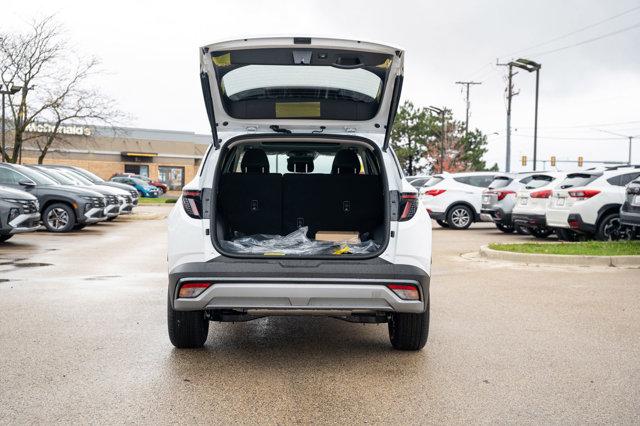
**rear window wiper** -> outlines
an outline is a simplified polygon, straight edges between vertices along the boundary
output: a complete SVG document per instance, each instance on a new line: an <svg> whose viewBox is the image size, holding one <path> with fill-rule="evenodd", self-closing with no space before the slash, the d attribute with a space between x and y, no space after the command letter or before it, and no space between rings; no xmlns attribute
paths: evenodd
<svg viewBox="0 0 640 426"><path fill-rule="evenodd" d="M291 130L284 128L282 128L278 125L270 125L269 128L275 132L280 133L291 134L292 132Z"/></svg>

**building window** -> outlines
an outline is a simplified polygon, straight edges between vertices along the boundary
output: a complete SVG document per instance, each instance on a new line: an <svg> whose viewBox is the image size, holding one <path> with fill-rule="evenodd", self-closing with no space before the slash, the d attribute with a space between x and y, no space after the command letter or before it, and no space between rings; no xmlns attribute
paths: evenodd
<svg viewBox="0 0 640 426"><path fill-rule="evenodd" d="M160 181L168 186L170 190L180 190L184 185L184 167L158 166L159 181Z"/></svg>
<svg viewBox="0 0 640 426"><path fill-rule="evenodd" d="M131 173L147 177L149 177L149 167L148 165L126 164L125 164L124 168L124 172L127 173Z"/></svg>

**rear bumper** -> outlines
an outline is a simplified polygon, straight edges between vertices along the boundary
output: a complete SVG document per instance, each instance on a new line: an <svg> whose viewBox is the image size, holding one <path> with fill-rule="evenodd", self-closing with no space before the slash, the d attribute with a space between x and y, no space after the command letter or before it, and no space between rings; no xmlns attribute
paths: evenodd
<svg viewBox="0 0 640 426"><path fill-rule="evenodd" d="M494 223L507 224L512 224L512 217L511 213L506 213L502 208L497 208L495 209L482 209L480 217L484 221L493 221Z"/></svg>
<svg viewBox="0 0 640 426"><path fill-rule="evenodd" d="M569 228L573 230L578 232L592 234L596 232L596 226L592 224L585 223L580 214L569 214L567 221Z"/></svg>
<svg viewBox="0 0 640 426"><path fill-rule="evenodd" d="M620 211L620 222L625 225L630 226L640 227L640 211L636 212L630 211L626 201Z"/></svg>
<svg viewBox="0 0 640 426"><path fill-rule="evenodd" d="M285 311L398 312L419 313L424 311L429 295L430 278L422 269L409 265L395 265L378 258L358 261L267 260L251 261L220 257L210 262L182 264L169 273L169 294L173 309L181 311L227 309L243 310ZM204 280L215 283L199 296L192 299L176 298L178 287L185 282ZM416 285L420 292L420 300L402 300L385 286L392 283Z"/></svg>
<svg viewBox="0 0 640 426"><path fill-rule="evenodd" d="M446 219L446 213L444 212L438 212L427 209L427 211L431 219L436 220L440 220L445 221Z"/></svg>
<svg viewBox="0 0 640 426"><path fill-rule="evenodd" d="M545 215L533 214L513 214L512 219L514 224L526 227L546 227L547 225Z"/></svg>

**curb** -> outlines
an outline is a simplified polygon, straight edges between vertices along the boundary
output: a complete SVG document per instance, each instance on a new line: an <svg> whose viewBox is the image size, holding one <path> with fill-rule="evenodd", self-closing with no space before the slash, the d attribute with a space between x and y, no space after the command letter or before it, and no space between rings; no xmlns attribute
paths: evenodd
<svg viewBox="0 0 640 426"><path fill-rule="evenodd" d="M480 256L491 259L525 263L535 263L581 266L597 266L620 267L640 267L640 256L598 256L576 255L560 255L540 254L520 253L494 250L485 245L480 247Z"/></svg>

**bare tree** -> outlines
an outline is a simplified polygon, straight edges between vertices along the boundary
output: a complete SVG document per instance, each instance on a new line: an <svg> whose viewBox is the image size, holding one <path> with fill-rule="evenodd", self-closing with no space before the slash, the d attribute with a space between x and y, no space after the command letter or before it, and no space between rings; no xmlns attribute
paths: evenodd
<svg viewBox="0 0 640 426"><path fill-rule="evenodd" d="M64 136L60 132L60 127L66 123L114 125L117 121L125 118L124 114L117 109L114 102L99 91L88 86L92 77L99 73L99 62L96 58L82 59L70 48L61 28L51 16L42 20L32 23L26 33L10 33L0 34L0 79L3 84L9 86L21 86L22 90L9 99L13 134L13 146L10 152L2 152L3 159L15 163L21 161L22 146L28 139L35 139L40 151L38 160L41 164L54 142L64 140ZM49 123L49 130L44 136L28 132L29 125L40 121Z"/></svg>

